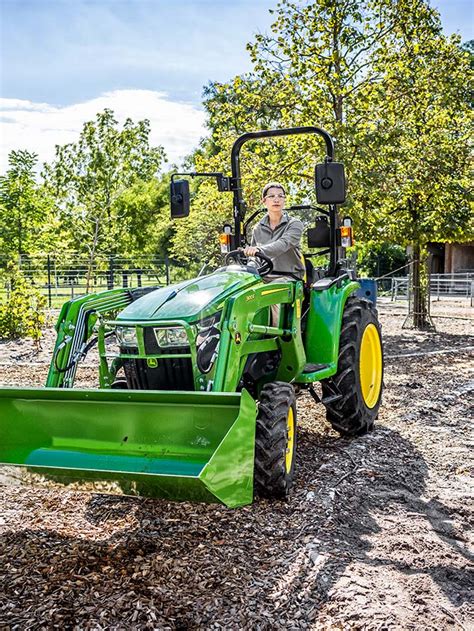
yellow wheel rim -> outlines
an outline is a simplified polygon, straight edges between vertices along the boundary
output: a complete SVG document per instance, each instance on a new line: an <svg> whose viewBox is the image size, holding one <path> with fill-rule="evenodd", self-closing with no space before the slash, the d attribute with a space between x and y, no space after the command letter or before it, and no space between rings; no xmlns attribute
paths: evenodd
<svg viewBox="0 0 474 631"><path fill-rule="evenodd" d="M295 425L293 407L290 407L287 418L287 439L286 448L285 463L286 473L290 473L293 461L294 449L295 429Z"/></svg>
<svg viewBox="0 0 474 631"><path fill-rule="evenodd" d="M360 365L359 363L361 390L365 405L369 408L373 408L377 404L380 394L382 382L382 350L380 338L378 330L375 325L371 323L365 329L362 338L360 352Z"/></svg>

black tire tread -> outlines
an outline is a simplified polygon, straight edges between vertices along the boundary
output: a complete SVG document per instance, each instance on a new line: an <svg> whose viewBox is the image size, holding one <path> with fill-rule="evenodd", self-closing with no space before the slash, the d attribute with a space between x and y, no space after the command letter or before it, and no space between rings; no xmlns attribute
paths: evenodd
<svg viewBox="0 0 474 631"><path fill-rule="evenodd" d="M293 406L295 412L295 396L293 386L285 382L272 382L265 385L262 389L259 401L259 409L256 424L254 483L255 492L258 496L270 498L286 498L292 486L294 464L289 475L286 471L284 457L287 443L286 428L289 408ZM295 416L295 431L296 429L296 414Z"/></svg>
<svg viewBox="0 0 474 631"><path fill-rule="evenodd" d="M342 394L342 399L326 404L326 417L334 429L344 436L360 436L372 430L380 404L380 397L374 408L370 409L364 403L360 389L358 370L358 355L363 320L367 319L376 326L380 335L380 325L377 318L377 312L370 301L355 297L349 297L346 303L343 315L339 345L338 368L336 375L326 380L322 381L323 397L330 395L334 388Z"/></svg>

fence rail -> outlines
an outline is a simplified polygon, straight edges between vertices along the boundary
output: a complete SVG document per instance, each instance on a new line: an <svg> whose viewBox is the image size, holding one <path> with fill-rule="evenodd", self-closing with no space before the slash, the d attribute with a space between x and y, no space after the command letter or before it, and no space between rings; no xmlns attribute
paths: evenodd
<svg viewBox="0 0 474 631"><path fill-rule="evenodd" d="M154 285L163 286L183 279L189 276L189 271L175 261L167 258L141 257L128 258L115 256L97 256L92 266L87 258L76 253L64 253L60 255L49 254L19 257L19 266L25 277L47 297L49 306L61 306L63 302L81 294L119 287L142 287ZM474 303L474 272L468 272L445 274L431 274L430 279L430 295L436 299L447 296L471 298L471 307ZM378 294L390 296L392 301L408 299L409 289L409 276L387 277L377 279ZM0 285L0 299L8 298L11 288L8 281L4 286ZM5 262L0 256L0 270L5 267Z"/></svg>
<svg viewBox="0 0 474 631"><path fill-rule="evenodd" d="M465 297L471 299L471 306L473 305L474 295L474 272L468 272L464 273L438 274L431 274L429 283L430 289L430 296L438 300L442 297ZM392 302L401 299L408 299L409 281L409 277L393 277L390 279L390 286L389 291ZM387 279L381 279L385 284L384 286L378 281L378 287L380 291L387 293Z"/></svg>
<svg viewBox="0 0 474 631"><path fill-rule="evenodd" d="M132 259L121 257L96 257L93 265L84 257L72 254L57 256L50 255L22 256L19 260L19 267L27 279L47 297L49 306L59 306L65 301L82 294L121 287L163 286L182 279L185 273L182 267L173 260L168 258L140 257ZM0 296L8 298L11 288L8 280L0 290Z"/></svg>

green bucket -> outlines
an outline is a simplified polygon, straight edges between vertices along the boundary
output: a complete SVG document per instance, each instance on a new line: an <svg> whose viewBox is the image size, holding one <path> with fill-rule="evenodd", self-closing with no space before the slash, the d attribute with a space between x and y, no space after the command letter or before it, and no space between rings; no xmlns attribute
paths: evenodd
<svg viewBox="0 0 474 631"><path fill-rule="evenodd" d="M230 507L252 503L256 409L256 403L244 389L241 394L225 393L142 391L120 390L89 390L50 388L0 388L0 464L24 466L35 472L64 476L68 479L125 480L136 482L141 494L177 500L221 502Z"/></svg>

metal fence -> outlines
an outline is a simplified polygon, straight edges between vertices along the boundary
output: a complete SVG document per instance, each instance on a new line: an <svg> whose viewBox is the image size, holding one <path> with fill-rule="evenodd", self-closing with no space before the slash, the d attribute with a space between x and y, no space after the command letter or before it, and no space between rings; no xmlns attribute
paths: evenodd
<svg viewBox="0 0 474 631"><path fill-rule="evenodd" d="M474 272L467 272L463 273L437 274L430 275L430 298L439 300L443 297L464 297L470 299L472 307L474 302ZM387 281L390 280L389 292L392 302L401 299L408 299L409 277L393 277L389 279L381 279L386 284L382 285L378 282L378 288L383 293L387 293Z"/></svg>
<svg viewBox="0 0 474 631"><path fill-rule="evenodd" d="M128 258L112 256L96 256L92 265L87 258L73 253L69 253L59 256L50 254L30 256L22 255L18 261L20 269L27 279L47 297L49 306L59 306L67 300L86 293L121 287L163 286L184 278L188 272L173 260L166 257L162 259L147 257ZM8 298L12 284L7 280L0 288L0 298Z"/></svg>
<svg viewBox="0 0 474 631"><path fill-rule="evenodd" d="M96 256L92 265L86 257L71 252L58 255L49 254L29 256L23 254L18 261L20 269L33 286L37 287L47 298L49 306L61 306L65 301L82 294L120 287L162 286L188 278L191 271L170 258L141 257L129 258L113 256ZM446 274L431 274L430 279L430 296L439 300L443 297L461 297L470 298L472 307L474 303L474 272ZM377 288L379 295L390 296L392 301L407 300L409 295L409 276L387 276L377 279ZM0 285L0 300L8 298L11 288L9 281ZM0 256L0 270L5 267L6 262Z"/></svg>

